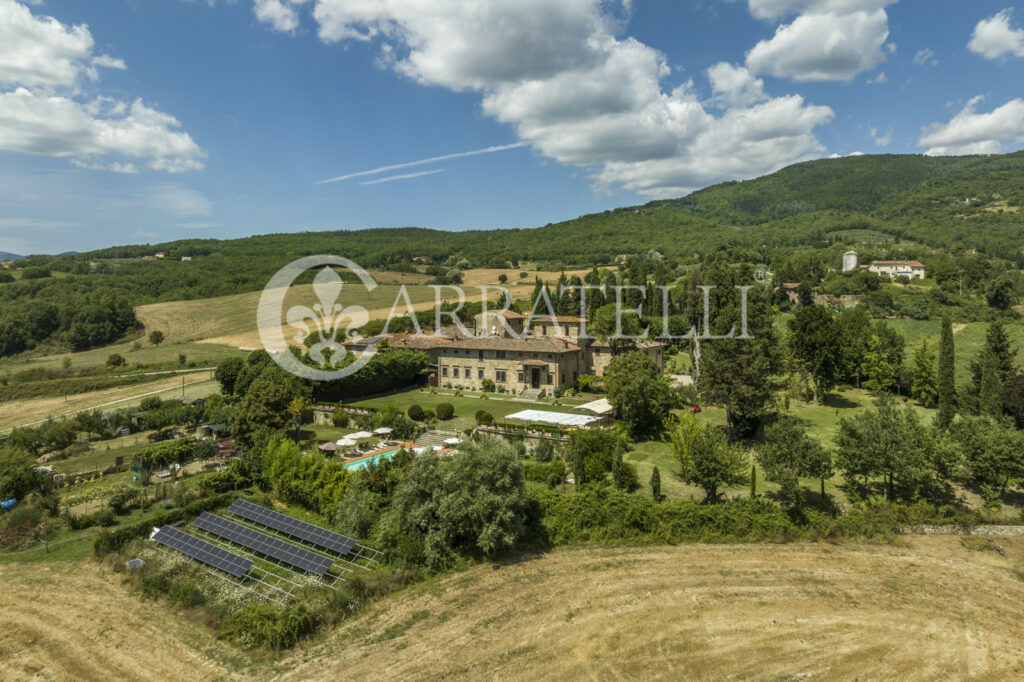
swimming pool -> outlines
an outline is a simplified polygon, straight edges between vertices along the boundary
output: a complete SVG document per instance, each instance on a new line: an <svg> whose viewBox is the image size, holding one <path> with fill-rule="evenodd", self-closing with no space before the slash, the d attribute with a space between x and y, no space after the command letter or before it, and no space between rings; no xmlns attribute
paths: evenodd
<svg viewBox="0 0 1024 682"><path fill-rule="evenodd" d="M344 465L346 469L355 471L365 469L371 463L377 464L383 458L390 460L401 448L397 447L374 454L349 462Z"/></svg>

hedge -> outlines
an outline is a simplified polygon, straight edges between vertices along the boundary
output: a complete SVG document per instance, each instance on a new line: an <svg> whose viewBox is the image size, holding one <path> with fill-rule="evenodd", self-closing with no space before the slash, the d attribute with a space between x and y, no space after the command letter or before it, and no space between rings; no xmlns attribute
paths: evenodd
<svg viewBox="0 0 1024 682"><path fill-rule="evenodd" d="M168 510L150 519L121 527L113 531L101 531L94 541L93 548L94 555L99 558L109 553L120 551L127 543L136 538L148 536L154 527L160 527L189 519L203 512L210 511L229 505L242 494L237 491L232 492L201 499L179 508Z"/></svg>

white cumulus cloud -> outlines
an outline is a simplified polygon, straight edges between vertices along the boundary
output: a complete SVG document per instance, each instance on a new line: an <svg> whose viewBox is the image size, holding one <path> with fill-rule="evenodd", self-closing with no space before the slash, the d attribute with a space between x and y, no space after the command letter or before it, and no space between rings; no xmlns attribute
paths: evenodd
<svg viewBox="0 0 1024 682"><path fill-rule="evenodd" d="M968 46L971 51L993 60L1002 58L1008 55L1024 57L1024 30L1012 27L1010 23L1012 15L1012 9L1006 9L993 16L980 21L976 26Z"/></svg>
<svg viewBox="0 0 1024 682"><path fill-rule="evenodd" d="M1015 99L987 113L977 113L976 107L984 98L979 96L970 100L964 108L946 123L935 123L925 128L919 140L919 145L928 148L925 154L933 156L979 154L996 154L1002 152L1004 142L1024 142L1024 99Z"/></svg>
<svg viewBox="0 0 1024 682"><path fill-rule="evenodd" d="M68 158L78 167L126 173L137 172L136 162L150 168L174 173L202 168L205 154L174 117L146 105L140 99L130 102L104 97L84 98L81 89L82 82L98 79L97 67L126 70L123 60L103 54L93 55L94 43L87 25L67 26L52 17L35 15L27 6L14 0L0 0L0 149L31 154Z"/></svg>
<svg viewBox="0 0 1024 682"><path fill-rule="evenodd" d="M324 42L373 41L380 46L380 63L419 83L480 94L483 113L514 128L520 139L542 154L564 164L586 168L598 187L622 187L645 195L664 196L683 193L719 180L753 177L824 152L813 130L833 118L831 108L807 104L800 96L768 97L760 81L743 66L715 65L707 73L713 97L705 104L693 82L666 91L661 82L672 72L662 53L632 38L619 36L631 5L624 0L519 0L515 2L446 0L315 0L312 13Z"/></svg>
<svg viewBox="0 0 1024 682"><path fill-rule="evenodd" d="M814 13L801 14L790 23L778 27L774 36L770 39L759 42L747 55L747 66L752 72L803 81L848 81L858 74L875 66L885 60L883 46L889 34L886 10L858 11L846 14L818 13L816 8Z"/></svg>
<svg viewBox="0 0 1024 682"><path fill-rule="evenodd" d="M813 12L821 14L846 14L859 11L873 11L893 4L898 0L749 0L749 10L755 17L763 19L775 19L790 13L796 13Z"/></svg>
<svg viewBox="0 0 1024 682"><path fill-rule="evenodd" d="M147 106L138 100L130 104L110 99L98 99L83 103L68 97L38 94L23 87L12 92L0 93L0 148L23 153L78 159L81 167L106 168L125 172L127 165L96 165L95 159L114 154L142 159L150 169L177 172L201 169L203 153L173 117Z"/></svg>
<svg viewBox="0 0 1024 682"><path fill-rule="evenodd" d="M307 0L254 0L254 12L258 20L271 25L274 29L282 32L291 33L297 29L300 22L297 6L304 4Z"/></svg>

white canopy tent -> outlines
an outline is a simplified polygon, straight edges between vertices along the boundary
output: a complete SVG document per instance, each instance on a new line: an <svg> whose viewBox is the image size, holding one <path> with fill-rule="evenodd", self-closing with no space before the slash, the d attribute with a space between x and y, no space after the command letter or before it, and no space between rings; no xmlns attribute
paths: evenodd
<svg viewBox="0 0 1024 682"><path fill-rule="evenodd" d="M382 435L386 435L392 433L393 429L389 427L380 427L375 429L373 433Z"/></svg>
<svg viewBox="0 0 1024 682"><path fill-rule="evenodd" d="M614 408L606 397L597 400L571 408L575 411L585 411L600 416L610 415L614 412Z"/></svg>
<svg viewBox="0 0 1024 682"><path fill-rule="evenodd" d="M336 442L337 445L343 447L349 447L357 445L357 441L353 439L347 437L341 439Z"/></svg>
<svg viewBox="0 0 1024 682"><path fill-rule="evenodd" d="M462 442L460 438L454 437L450 438L448 438L443 441L445 445L454 445L458 444Z"/></svg>
<svg viewBox="0 0 1024 682"><path fill-rule="evenodd" d="M531 409L518 412L513 414L507 415L506 419L512 419L536 423L550 424L562 426L569 426L582 427L600 421L601 417L565 413L536 410Z"/></svg>
<svg viewBox="0 0 1024 682"><path fill-rule="evenodd" d="M374 434L366 431L361 431L346 435L344 438L356 440L360 439L369 438L374 437Z"/></svg>

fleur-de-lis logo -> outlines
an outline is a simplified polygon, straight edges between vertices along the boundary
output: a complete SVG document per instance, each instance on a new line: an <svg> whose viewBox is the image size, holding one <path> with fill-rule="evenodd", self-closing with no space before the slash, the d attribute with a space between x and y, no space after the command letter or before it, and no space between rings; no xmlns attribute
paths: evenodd
<svg viewBox="0 0 1024 682"><path fill-rule="evenodd" d="M367 291L371 291L378 285L369 274L353 262L339 256L320 255L303 258L293 262L278 271L265 288L261 297L258 312L258 327L261 340L275 362L290 372L305 378L324 381L335 380L354 373L363 367L376 352L371 345L350 363L343 363L346 357L344 341L351 331L361 327L369 321L369 313L364 307L357 305L346 306L340 301L344 286L342 279L332 266L340 266L353 272ZM321 268L314 278L313 289L317 302L312 305L293 305L284 313L286 292L302 273L313 268ZM309 342L308 358L319 365L319 369L301 361L289 347L282 322L293 328L292 343L300 348Z"/></svg>
<svg viewBox="0 0 1024 682"><path fill-rule="evenodd" d="M304 305L294 305L286 313L287 323L298 331L293 338L300 345L306 343L312 333L310 323L319 340L309 346L309 357L324 368L337 366L344 358L346 352L342 342L351 330L361 327L369 321L369 315L365 308L356 305L344 307L338 300L343 288L343 282L339 275L331 267L325 267L314 277L313 288L319 302L313 305L312 309ZM347 324L342 327L342 320L348 320Z"/></svg>

